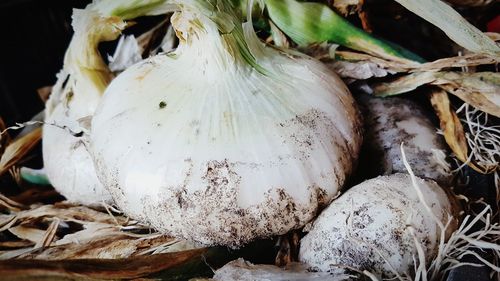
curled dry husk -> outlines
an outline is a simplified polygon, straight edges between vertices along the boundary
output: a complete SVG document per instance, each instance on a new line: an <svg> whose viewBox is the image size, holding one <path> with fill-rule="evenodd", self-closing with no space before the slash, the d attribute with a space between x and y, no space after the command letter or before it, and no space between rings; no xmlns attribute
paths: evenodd
<svg viewBox="0 0 500 281"><path fill-rule="evenodd" d="M346 266L355 268L361 271L367 270L380 276L389 277L406 277L413 276L415 257L423 254L426 260L430 260L437 254L441 236L441 226L447 225L446 238L456 229L458 222L455 218L457 214L454 203L436 183L430 180L416 179L418 191L413 186L411 176L404 174L393 174L372 179L355 186L333 201L331 205L321 213L312 226L311 230L301 241L299 259L303 262L322 271L342 271ZM420 192L425 201L420 200Z"/></svg>
<svg viewBox="0 0 500 281"><path fill-rule="evenodd" d="M175 52L155 56L133 66L121 74L110 84L92 121L91 146L100 179L111 192L118 206L131 216L173 235L208 244L240 245L256 238L285 233L310 221L320 207L328 203L344 183L357 157L361 140L359 115L354 100L341 80L317 61L301 55L294 55L265 46L257 39L250 22L242 25L226 2L178 1L179 11L172 16L172 24L181 43Z"/></svg>

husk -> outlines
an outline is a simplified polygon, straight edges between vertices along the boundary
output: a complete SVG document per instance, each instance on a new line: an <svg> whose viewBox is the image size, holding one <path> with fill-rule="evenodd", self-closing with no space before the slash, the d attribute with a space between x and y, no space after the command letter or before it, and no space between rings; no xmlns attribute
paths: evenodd
<svg viewBox="0 0 500 281"><path fill-rule="evenodd" d="M41 140L41 128L36 128L34 130L10 143L6 148L0 159L0 176L21 160L26 154L30 152L33 147Z"/></svg>

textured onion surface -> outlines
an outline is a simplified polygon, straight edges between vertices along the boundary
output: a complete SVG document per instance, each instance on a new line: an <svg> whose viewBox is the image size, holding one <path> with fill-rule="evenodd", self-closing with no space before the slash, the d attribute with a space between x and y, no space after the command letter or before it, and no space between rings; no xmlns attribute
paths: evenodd
<svg viewBox="0 0 500 281"><path fill-rule="evenodd" d="M440 230L436 222L421 202L412 184L410 176L406 174L394 174L389 176L382 176L364 182L353 187L331 203L329 207L325 209L315 221L309 233L301 240L300 255L299 259L303 262L322 271L338 270L343 265L354 267L388 277L394 276L391 266L400 275L407 273L411 274L414 267L414 255L417 255L414 237L422 246L427 261L436 254L440 234ZM434 181L417 178L417 182L426 202L436 217L444 224L456 213L447 195ZM449 235L456 228L457 222L453 220L448 230ZM410 224L414 229L414 234L410 231Z"/></svg>
<svg viewBox="0 0 500 281"><path fill-rule="evenodd" d="M99 181L96 174L93 161L81 137L75 137L71 131L79 132L78 123L75 119L66 115L62 102L55 108L50 117L46 119L46 123L43 128L43 143L42 147L43 151L44 165L48 178L55 189L70 201L87 205L97 205L103 202L108 203L112 201L111 195L107 192Z"/></svg>
<svg viewBox="0 0 500 281"><path fill-rule="evenodd" d="M213 39L206 29L187 39L189 34L176 30L188 43L182 44L174 54L155 56L126 70L111 83L92 122L92 149L100 180L110 191L117 204L129 215L170 234L203 243L237 246L256 238L285 233L291 229L300 227L314 218L319 207L328 203L344 183L356 160L361 140L359 115L354 101L347 88L338 77L316 61L302 56L296 57L264 46L250 33L246 33L250 49L260 67L266 70L266 75L241 60L230 38Z"/></svg>

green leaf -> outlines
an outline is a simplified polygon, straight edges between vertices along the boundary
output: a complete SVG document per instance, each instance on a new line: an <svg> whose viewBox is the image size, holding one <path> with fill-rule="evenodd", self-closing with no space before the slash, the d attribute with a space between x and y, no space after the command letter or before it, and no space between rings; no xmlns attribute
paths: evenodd
<svg viewBox="0 0 500 281"><path fill-rule="evenodd" d="M424 60L418 56L394 44L375 38L362 30L356 27L340 16L324 4L308 2L299 2L295 0L265 0L266 6L270 17L277 26L294 41L298 44L302 46L328 41L360 51L384 58L395 60L409 59L414 61L423 62Z"/></svg>

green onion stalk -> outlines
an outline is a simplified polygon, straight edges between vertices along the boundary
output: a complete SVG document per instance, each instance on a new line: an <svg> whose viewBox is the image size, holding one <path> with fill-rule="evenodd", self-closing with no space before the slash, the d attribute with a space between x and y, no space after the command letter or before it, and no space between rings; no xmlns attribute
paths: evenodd
<svg viewBox="0 0 500 281"><path fill-rule="evenodd" d="M406 62L410 61L415 62L424 62L425 60L419 56L404 48L393 43L375 37L355 26L324 4L309 2L301 2L294 0L263 0L270 18L274 23L280 29L296 43L300 46L307 46L315 43L330 42L386 59ZM245 11L247 3L247 1L233 0Z"/></svg>

